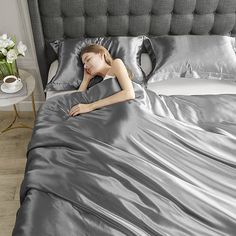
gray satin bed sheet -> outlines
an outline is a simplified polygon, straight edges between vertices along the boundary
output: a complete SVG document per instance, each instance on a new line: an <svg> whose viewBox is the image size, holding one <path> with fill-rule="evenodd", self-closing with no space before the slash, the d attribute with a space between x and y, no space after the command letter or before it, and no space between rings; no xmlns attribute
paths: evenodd
<svg viewBox="0 0 236 236"><path fill-rule="evenodd" d="M17 214L13 236L52 235L62 236L95 235L140 235L187 236L191 235L210 236L235 235L236 221L236 187L235 183L236 169L236 95L174 96L160 96L134 83L136 99L116 104L74 117L68 116L69 108L78 103L87 103L110 95L121 90L115 78L103 81L86 92L78 92L49 98L39 111L29 148L25 177L21 187L21 206Z"/></svg>

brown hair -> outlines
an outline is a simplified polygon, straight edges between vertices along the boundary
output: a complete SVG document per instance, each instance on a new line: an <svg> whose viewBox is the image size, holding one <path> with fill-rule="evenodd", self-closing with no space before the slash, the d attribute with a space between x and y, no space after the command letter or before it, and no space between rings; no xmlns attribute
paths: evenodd
<svg viewBox="0 0 236 236"><path fill-rule="evenodd" d="M113 59L112 57L106 48L100 45L96 44L93 44L89 45L85 47L81 50L80 57L84 56L83 55L83 54L91 52L98 54L99 53L105 56L104 57L104 58L107 64L111 66L112 64Z"/></svg>
<svg viewBox="0 0 236 236"><path fill-rule="evenodd" d="M98 54L99 53L103 55L104 55L105 62L109 65L111 66L112 64L113 59L111 55L107 49L101 45L97 44L91 44L85 47L81 50L80 56L82 59L83 54L91 52ZM129 77L131 80L133 76L131 71L126 67L126 68L128 72Z"/></svg>

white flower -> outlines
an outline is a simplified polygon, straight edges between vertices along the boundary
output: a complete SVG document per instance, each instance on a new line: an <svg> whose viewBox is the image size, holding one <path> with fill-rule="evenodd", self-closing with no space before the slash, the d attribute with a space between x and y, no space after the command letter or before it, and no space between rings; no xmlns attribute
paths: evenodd
<svg viewBox="0 0 236 236"><path fill-rule="evenodd" d="M7 55L7 50L4 48L0 48L0 52L5 56Z"/></svg>
<svg viewBox="0 0 236 236"><path fill-rule="evenodd" d="M0 48L7 48L8 44L9 43L5 40L0 39Z"/></svg>
<svg viewBox="0 0 236 236"><path fill-rule="evenodd" d="M17 46L17 49L20 55L21 53L24 57L25 56L25 52L27 49L26 45L23 44L22 41L20 41Z"/></svg>
<svg viewBox="0 0 236 236"><path fill-rule="evenodd" d="M13 47L15 45L14 40L13 42L10 38L6 40L8 41L7 42L8 46L6 47Z"/></svg>
<svg viewBox="0 0 236 236"><path fill-rule="evenodd" d="M18 51L14 49L10 49L7 53L7 57L6 55L7 59L7 62L10 63L11 63L17 59L18 52L16 52Z"/></svg>
<svg viewBox="0 0 236 236"><path fill-rule="evenodd" d="M2 34L4 35L0 36L0 48L9 48L7 47L11 48L14 47L15 43L10 39L12 38L7 38L7 34Z"/></svg>
<svg viewBox="0 0 236 236"><path fill-rule="evenodd" d="M25 52L27 49L26 45L25 45L20 41L17 46L17 49L16 47L15 40L12 40L9 36L8 38L7 34L4 34L0 36L0 49L1 61L7 61L7 63L12 63L17 59L18 55L20 55L25 56Z"/></svg>
<svg viewBox="0 0 236 236"><path fill-rule="evenodd" d="M2 34L4 35L0 36L0 40L7 40L7 34Z"/></svg>

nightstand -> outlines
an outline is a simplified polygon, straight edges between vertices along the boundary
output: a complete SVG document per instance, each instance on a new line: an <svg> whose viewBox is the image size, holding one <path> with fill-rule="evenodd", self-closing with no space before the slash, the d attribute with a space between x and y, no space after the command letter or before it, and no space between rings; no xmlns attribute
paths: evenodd
<svg viewBox="0 0 236 236"><path fill-rule="evenodd" d="M11 122L7 127L0 131L0 135L1 134L12 129L19 128L28 128L32 129L32 127L30 127L20 122L17 125L17 119L20 118L20 117L17 111L16 105L24 100L29 97L31 97L32 107L32 111L35 119L36 115L35 104L34 98L35 80L35 79L33 75L27 71L19 69L20 78L25 81L25 82L27 85L27 94L26 94L22 96L12 97L6 98L8 97L0 98L0 107L4 107L13 105L14 112L14 116L12 121Z"/></svg>

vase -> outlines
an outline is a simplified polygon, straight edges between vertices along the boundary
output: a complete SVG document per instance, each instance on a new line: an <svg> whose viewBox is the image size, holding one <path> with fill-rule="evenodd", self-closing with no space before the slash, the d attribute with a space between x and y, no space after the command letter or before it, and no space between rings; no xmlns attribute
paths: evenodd
<svg viewBox="0 0 236 236"><path fill-rule="evenodd" d="M9 75L13 75L19 77L19 74L17 65L16 60L15 61L11 63L5 62L0 62L0 80Z"/></svg>

